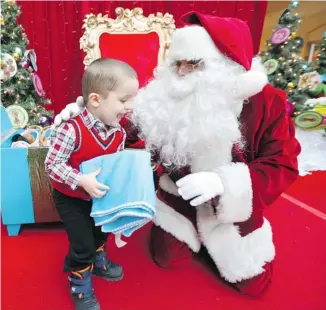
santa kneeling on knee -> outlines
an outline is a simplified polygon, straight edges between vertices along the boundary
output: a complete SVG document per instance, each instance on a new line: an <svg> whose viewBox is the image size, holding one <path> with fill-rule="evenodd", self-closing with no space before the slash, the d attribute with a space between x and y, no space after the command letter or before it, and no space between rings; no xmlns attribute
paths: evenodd
<svg viewBox="0 0 326 310"><path fill-rule="evenodd" d="M182 17L187 27L177 29L173 34L167 57L163 64L156 68L154 79L135 97L133 122L139 130L140 137L145 140L147 149L153 153L161 172L157 197L157 212L151 234L151 252L156 263L165 268L178 266L190 260L193 254L205 247L221 276L241 292L253 296L260 296L271 283L273 262L275 255L271 225L264 215L264 210L276 200L286 188L296 180L298 174L297 157L301 149L294 135L294 127L286 111L286 94L268 84L266 75L259 59L254 57L250 30L245 22L232 18L223 18L191 12ZM75 112L68 111L68 117Z"/></svg>

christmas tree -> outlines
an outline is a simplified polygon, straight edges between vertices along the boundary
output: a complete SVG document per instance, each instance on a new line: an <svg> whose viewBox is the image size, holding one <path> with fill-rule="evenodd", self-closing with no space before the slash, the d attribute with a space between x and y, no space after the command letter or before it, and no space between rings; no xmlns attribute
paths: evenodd
<svg viewBox="0 0 326 310"><path fill-rule="evenodd" d="M313 70L312 65L305 61L300 55L304 42L303 38L297 35L297 31L301 22L300 14L292 12L298 6L298 2L292 2L289 8L285 9L279 19L279 23L275 29L274 29L270 39L266 43L266 50L261 52L260 54L268 75L269 81L275 87L285 90L288 96L288 100L291 105L292 111L289 112L290 114L304 111L307 107L303 104L310 98L309 89L301 86L299 82L302 75Z"/></svg>
<svg viewBox="0 0 326 310"><path fill-rule="evenodd" d="M326 74L326 31L320 43L320 52L317 57L316 61L316 65L318 73L321 75L322 75Z"/></svg>
<svg viewBox="0 0 326 310"><path fill-rule="evenodd" d="M15 127L24 127L32 125L38 125L45 126L50 125L53 112L45 110L45 105L52 103L45 96L41 82L37 72L36 55L34 50L27 50L27 46L29 42L22 26L17 23L17 18L21 13L20 7L14 1L10 0L1 2L1 14L0 18L1 28L1 58L0 62L1 68L0 72L1 84L1 103L7 110L8 114L11 118Z"/></svg>

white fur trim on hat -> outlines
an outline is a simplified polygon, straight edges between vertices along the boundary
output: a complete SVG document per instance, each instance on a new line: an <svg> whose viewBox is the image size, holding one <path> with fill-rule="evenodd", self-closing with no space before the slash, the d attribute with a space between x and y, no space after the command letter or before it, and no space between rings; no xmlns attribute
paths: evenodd
<svg viewBox="0 0 326 310"><path fill-rule="evenodd" d="M260 58L256 57L253 60L252 65L250 71L246 72L239 76L238 81L238 89L239 97L244 100L249 98L253 96L262 91L262 90L266 85L268 83L268 79L263 65L261 62Z"/></svg>
<svg viewBox="0 0 326 310"><path fill-rule="evenodd" d="M171 43L168 54L168 59L172 61L183 60L197 60L201 59L208 60L213 60L222 59L224 56L219 52L210 36L204 28L200 26L188 26L183 28L177 29L173 32Z"/></svg>

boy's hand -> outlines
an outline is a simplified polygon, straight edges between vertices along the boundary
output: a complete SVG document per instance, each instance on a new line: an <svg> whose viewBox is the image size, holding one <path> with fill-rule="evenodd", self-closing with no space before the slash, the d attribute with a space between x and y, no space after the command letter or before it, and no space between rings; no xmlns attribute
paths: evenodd
<svg viewBox="0 0 326 310"><path fill-rule="evenodd" d="M100 198L104 196L110 188L107 186L97 181L96 176L100 173L101 169L100 167L99 169L94 172L87 174L85 174L80 177L79 186L83 187L85 190L91 197L96 198Z"/></svg>

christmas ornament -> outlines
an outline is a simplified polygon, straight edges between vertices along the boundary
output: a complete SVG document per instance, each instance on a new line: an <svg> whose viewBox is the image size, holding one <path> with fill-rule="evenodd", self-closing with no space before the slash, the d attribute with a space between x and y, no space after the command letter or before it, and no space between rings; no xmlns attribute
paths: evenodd
<svg viewBox="0 0 326 310"><path fill-rule="evenodd" d="M41 81L39 77L35 72L33 75L33 82L35 89L37 93L40 97L44 96L45 94Z"/></svg>
<svg viewBox="0 0 326 310"><path fill-rule="evenodd" d="M320 114L320 113L312 111L307 111L300 114L296 117L294 121L297 127L304 129L310 129L315 128L322 124L324 120L323 115Z"/></svg>
<svg viewBox="0 0 326 310"><path fill-rule="evenodd" d="M286 105L286 109L289 116L291 116L293 114L294 110L294 104L287 100Z"/></svg>
<svg viewBox="0 0 326 310"><path fill-rule="evenodd" d="M36 55L36 54L34 50L32 49L33 50L29 50L25 51L24 56L25 59L34 71L37 71L38 67L37 69L36 58L37 60Z"/></svg>
<svg viewBox="0 0 326 310"><path fill-rule="evenodd" d="M42 127L46 127L51 125L51 118L47 116L43 115L42 115L40 120L40 124Z"/></svg>
<svg viewBox="0 0 326 310"><path fill-rule="evenodd" d="M15 47L15 53L18 53L21 57L22 53L22 49L19 47Z"/></svg>
<svg viewBox="0 0 326 310"><path fill-rule="evenodd" d="M296 9L294 8L298 8L299 4L299 1L295 0L291 0L291 8Z"/></svg>
<svg viewBox="0 0 326 310"><path fill-rule="evenodd" d="M21 66L25 68L26 69L30 68L29 67L29 64L25 59L22 63L21 61Z"/></svg>
<svg viewBox="0 0 326 310"><path fill-rule="evenodd" d="M27 111L22 107L18 105L12 105L8 107L7 106L6 110L9 117L12 123L14 128L16 129L25 128L28 123L29 119Z"/></svg>
<svg viewBox="0 0 326 310"><path fill-rule="evenodd" d="M16 61L20 60L20 54L16 52L15 53L14 51L13 56Z"/></svg>
<svg viewBox="0 0 326 310"><path fill-rule="evenodd" d="M286 79L289 80L293 78L293 73L294 75L293 70L294 69L290 68L288 69L287 69L284 73Z"/></svg>
<svg viewBox="0 0 326 310"><path fill-rule="evenodd" d="M9 88L5 88L4 93L5 94L10 94L10 95L14 93L14 91L13 90Z"/></svg>
<svg viewBox="0 0 326 310"><path fill-rule="evenodd" d="M8 5L10 7L14 5L15 3L15 1L13 0L9 0L5 1Z"/></svg>
<svg viewBox="0 0 326 310"><path fill-rule="evenodd" d="M287 85L288 88L291 89L295 88L295 86L293 82L289 82Z"/></svg>
<svg viewBox="0 0 326 310"><path fill-rule="evenodd" d="M277 60L273 59L269 59L271 60L267 60L264 64L264 67L266 71L267 75L269 75L275 72L278 66L278 64Z"/></svg>
<svg viewBox="0 0 326 310"><path fill-rule="evenodd" d="M277 30L272 34L271 39L272 44L280 44L286 41L288 38L290 34L290 32L289 28L284 27L286 28L281 28Z"/></svg>
<svg viewBox="0 0 326 310"><path fill-rule="evenodd" d="M295 43L296 43L296 47L299 49L303 47L304 45L304 39L301 37L294 37Z"/></svg>
<svg viewBox="0 0 326 310"><path fill-rule="evenodd" d="M6 78L12 78L17 72L17 64L15 60L10 54L4 53L1 57L3 62L0 72L0 79L2 80Z"/></svg>
<svg viewBox="0 0 326 310"><path fill-rule="evenodd" d="M295 38L297 34L295 33L297 32L293 32L293 34L292 32L290 38L293 39Z"/></svg>

